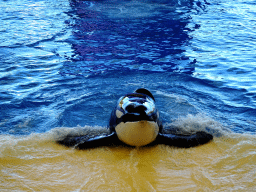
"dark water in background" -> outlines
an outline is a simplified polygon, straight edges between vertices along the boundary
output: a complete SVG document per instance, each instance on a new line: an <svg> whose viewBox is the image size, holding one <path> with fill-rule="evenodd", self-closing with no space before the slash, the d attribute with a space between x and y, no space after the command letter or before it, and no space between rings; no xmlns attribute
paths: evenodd
<svg viewBox="0 0 256 192"><path fill-rule="evenodd" d="M192 0L153 1L149 0L127 1L86 1L58 0L50 1L9 0L1 1L0 10L0 111L0 134L6 134L23 135L35 132L45 132L57 127L73 127L79 125L92 125L106 126L112 108L117 100L121 95L134 90L139 87L149 88L156 97L158 107L165 122L169 122L189 114L209 117L235 132L255 134L256 128L255 116L256 112L256 64L255 59L256 41L256 6L254 1Z"/></svg>

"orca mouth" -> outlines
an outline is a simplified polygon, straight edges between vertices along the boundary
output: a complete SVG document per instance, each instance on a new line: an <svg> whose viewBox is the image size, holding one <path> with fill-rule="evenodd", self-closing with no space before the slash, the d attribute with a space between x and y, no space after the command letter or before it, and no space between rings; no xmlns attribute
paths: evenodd
<svg viewBox="0 0 256 192"><path fill-rule="evenodd" d="M145 113L126 113L128 114L124 114L121 118L121 122L125 122L123 123L130 122L145 121L155 121L153 117L148 115Z"/></svg>
<svg viewBox="0 0 256 192"><path fill-rule="evenodd" d="M134 114L144 114L142 115L146 114L147 107L146 107L143 105L141 105L137 106L133 104L131 104L127 106L126 107L125 109L129 115L129 113Z"/></svg>

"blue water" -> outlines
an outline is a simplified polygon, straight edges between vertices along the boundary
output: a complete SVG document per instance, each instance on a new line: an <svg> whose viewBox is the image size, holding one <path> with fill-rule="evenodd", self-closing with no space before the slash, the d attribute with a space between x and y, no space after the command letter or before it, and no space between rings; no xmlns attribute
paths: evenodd
<svg viewBox="0 0 256 192"><path fill-rule="evenodd" d="M189 114L206 116L237 133L256 134L256 53L256 3L252 0L234 0L230 1L218 0L111 0L94 1L63 0L1 0L0 13L0 134L24 135L36 132L45 132L57 127L69 127L90 125L106 126L112 109L119 97L140 87L148 88L155 96L163 120L168 123Z"/></svg>

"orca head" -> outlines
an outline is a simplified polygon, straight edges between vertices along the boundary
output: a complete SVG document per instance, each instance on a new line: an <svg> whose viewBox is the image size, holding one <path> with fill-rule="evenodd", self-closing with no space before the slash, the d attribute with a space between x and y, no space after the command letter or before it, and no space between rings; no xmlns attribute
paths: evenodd
<svg viewBox="0 0 256 192"><path fill-rule="evenodd" d="M115 130L119 139L125 143L132 146L143 146L153 142L156 138L159 132L159 114L156 108L155 104L155 100L152 93L145 89L141 88L132 93L128 94L122 97L118 101L117 106L114 112L116 117L116 123Z"/></svg>

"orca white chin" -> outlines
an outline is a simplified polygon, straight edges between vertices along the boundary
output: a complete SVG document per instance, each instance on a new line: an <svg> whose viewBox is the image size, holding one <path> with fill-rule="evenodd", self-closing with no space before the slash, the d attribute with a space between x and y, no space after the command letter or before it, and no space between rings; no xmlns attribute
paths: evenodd
<svg viewBox="0 0 256 192"><path fill-rule="evenodd" d="M159 127L157 123L153 121L149 121L141 120L143 121L127 122L126 123L122 122L115 127L116 132L119 139L120 140L126 144L130 145L131 146L135 146L139 147L140 146L144 146L149 144L155 140L159 132Z"/></svg>

